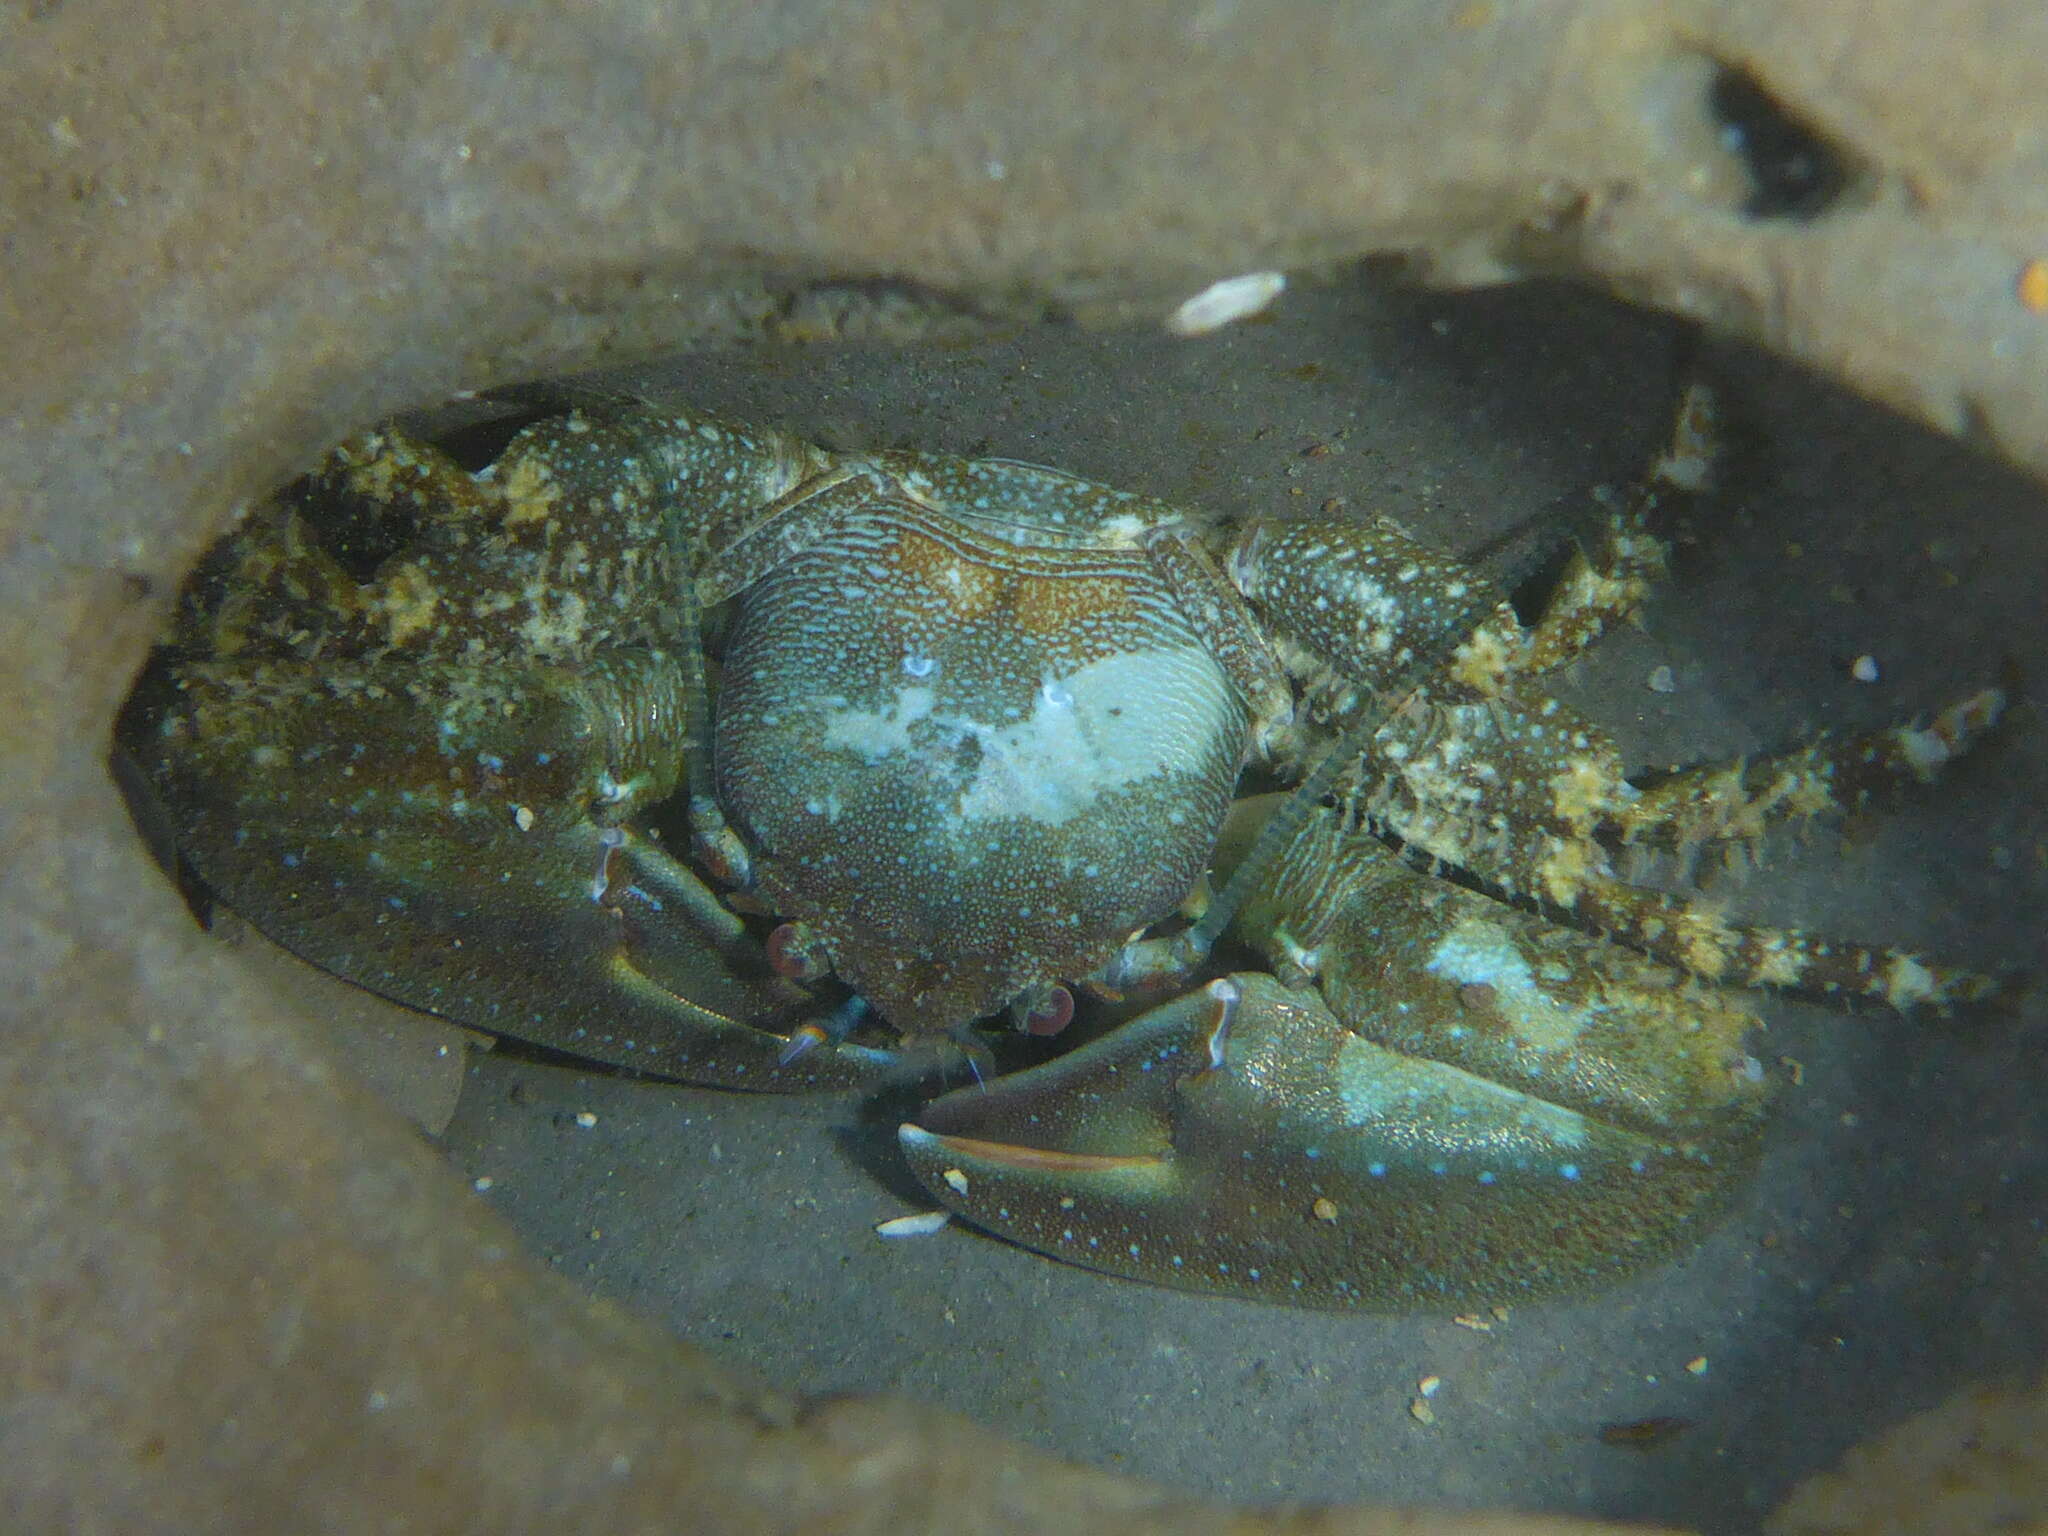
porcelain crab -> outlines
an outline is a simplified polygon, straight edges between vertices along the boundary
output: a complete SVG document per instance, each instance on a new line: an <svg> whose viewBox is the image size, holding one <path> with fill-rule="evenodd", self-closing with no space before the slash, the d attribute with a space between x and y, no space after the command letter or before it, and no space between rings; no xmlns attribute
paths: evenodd
<svg viewBox="0 0 2048 1536"><path fill-rule="evenodd" d="M1997 716L1996 694L1977 695L1925 726L1631 786L1612 744L1535 685L1639 603L1663 559L1647 519L1707 455L1704 394L1691 396L1672 451L1574 564L1533 628L1477 573L1379 518L1218 525L1166 504L1034 465L903 452L844 454L660 404L581 409L526 425L480 470L393 430L355 438L216 549L186 595L177 632L123 713L119 741L168 810L182 854L225 901L308 960L403 1002L580 1055L720 1086L772 1089L865 1085L897 1069L897 1038L966 1033L990 1015L1056 1034L1089 994L1191 983L1224 932L1271 968L1217 977L1044 1067L939 1100L901 1138L912 1167L949 1207L1055 1256L1167 1283L1325 1305L1538 1293L1627 1271L1699 1227L1753 1150L1766 1093L1741 1040L1752 1019L1710 983L1771 983L1943 1006L1988 984L1903 954L1730 925L1690 901L1625 885L1610 870L1614 844L1749 839L1771 818L1841 810L1886 777L1925 777ZM1248 765L1295 791L1232 809ZM1486 895L1418 873L1411 860L1454 868Z"/></svg>

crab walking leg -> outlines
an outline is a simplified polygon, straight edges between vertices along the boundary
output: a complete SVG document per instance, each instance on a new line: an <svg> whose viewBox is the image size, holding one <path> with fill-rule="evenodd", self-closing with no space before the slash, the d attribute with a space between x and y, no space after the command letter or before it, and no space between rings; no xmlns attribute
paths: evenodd
<svg viewBox="0 0 2048 1536"><path fill-rule="evenodd" d="M1948 707L1927 724L1898 726L1859 736L1820 740L1786 754L1696 767L1644 787L1608 818L1626 841L1687 851L1710 841L1758 840L1773 823L1845 814L1859 809L1881 790L1908 781L1926 783L1996 724L2004 705L2003 693L1991 688Z"/></svg>
<svg viewBox="0 0 2048 1536"><path fill-rule="evenodd" d="M1355 527L1254 525L1231 558L1232 577L1279 634L1281 659L1328 715L1354 719L1419 661L1449 652L1450 661L1379 729L1346 796L1350 809L1421 853L1512 895L1541 901L1660 959L1708 979L1875 997L1902 1008L1982 997L1993 983L1979 974L1930 966L1903 952L1820 940L1796 932L1733 926L1692 900L1636 890L1613 878L1595 832L1604 826L1656 825L1658 807L1685 803L1685 787L1652 799L1652 811L1639 814L1612 741L1551 699L1519 691L1527 636L1504 601L1484 611L1489 591L1469 572L1384 522ZM1994 691L1964 702L1924 731L1895 732L1812 760L1841 777L1845 795L1861 780L1932 770L1989 723L2001 702Z"/></svg>
<svg viewBox="0 0 2048 1536"><path fill-rule="evenodd" d="M330 450L308 476L312 497L342 493L360 499L378 514L407 513L422 522L458 523L495 521L498 514L496 489L468 473L445 452L391 427L357 435Z"/></svg>
<svg viewBox="0 0 2048 1536"><path fill-rule="evenodd" d="M1649 529L1650 514L1659 504L1658 490L1648 485L1632 488L1627 503L1611 512L1594 551L1575 549L1514 667L1524 677L1537 676L1578 660L1608 629L1634 618L1651 589L1667 574L1667 548Z"/></svg>
<svg viewBox="0 0 2048 1536"><path fill-rule="evenodd" d="M493 464L473 475L442 450L392 429L363 434L329 453L309 477L312 500L342 506L343 526L326 541L368 559L389 548L365 579L318 545L289 506L278 510L275 536L243 538L244 555L209 637L216 655L236 655L253 644L308 659L374 652L483 667L506 662L577 663L609 645L682 644L690 617L674 597L707 561L706 552L824 464L820 452L780 433L754 433L695 414L639 411L612 417L573 415L534 423L518 432Z"/></svg>
<svg viewBox="0 0 2048 1536"><path fill-rule="evenodd" d="M1673 444L1653 465L1647 480L1613 516L1596 551L1575 555L1542 621L1525 631L1500 590L1466 563L1432 547L1383 516L1360 522L1253 522L1228 556L1228 574L1282 637L1282 659L1311 692L1323 694L1334 713L1355 707L1357 687L1385 690L1385 678L1419 659L1443 658L1447 680L1482 698L1496 695L1514 679L1536 675L1576 658L1612 624L1632 615L1665 568L1665 548L1646 525L1662 494L1695 490L1705 481L1712 455L1711 395L1695 384L1681 402Z"/></svg>
<svg viewBox="0 0 2048 1536"><path fill-rule="evenodd" d="M1227 575L1269 625L1281 661L1323 712L1350 718L1372 697L1389 702L1439 666L1452 681L1484 697L1498 693L1519 664L1526 637L1503 593L1470 567L1422 542L1387 518L1357 523L1256 521L1247 526L1226 559Z"/></svg>
<svg viewBox="0 0 2048 1536"><path fill-rule="evenodd" d="M1674 497L1695 494L1707 481L1717 449L1712 396L1706 385L1694 383L1682 394L1671 443L1612 511L1593 551L1575 550L1515 666L1520 675L1531 678L1575 661L1610 628L1635 617L1649 592L1667 573L1668 549L1651 531L1652 520Z"/></svg>
<svg viewBox="0 0 2048 1536"><path fill-rule="evenodd" d="M1623 943L1708 980L1875 997L1902 1008L1924 1003L1939 1005L1981 997L1992 985L1983 975L1928 966L1901 952L1817 939L1796 932L1731 925L1696 899L1640 890L1615 878L1595 830L1625 818L1634 793L1623 779L1611 741L1562 709L1515 712L1489 703L1439 706L1393 716L1344 801L1351 814L1399 837L1411 853L1456 868L1508 896L1539 902Z"/></svg>
<svg viewBox="0 0 2048 1536"><path fill-rule="evenodd" d="M654 506L665 518L669 544L687 569L701 574L708 549L719 549L758 520L764 510L830 471L834 456L790 433L738 425L700 412L650 408L606 417L576 415L535 424L515 440L493 471L503 478L532 474L544 481L566 472L573 481L588 480L599 494L620 481L629 501L636 497Z"/></svg>
<svg viewBox="0 0 2048 1536"><path fill-rule="evenodd" d="M480 662L495 657L548 661L576 661L606 643L677 643L685 620L673 601L682 583L698 575L711 550L792 486L819 472L819 453L785 434L748 432L698 415L640 411L609 417L568 416L536 422L517 433L494 463L472 476L441 450L392 431L367 434L328 456L315 481L344 490L389 523L411 519L415 529L365 527L361 543L374 547L380 535L401 546L343 606L384 629L371 637L410 655Z"/></svg>
<svg viewBox="0 0 2048 1536"><path fill-rule="evenodd" d="M1942 1008L1983 999L1997 988L1994 976L1928 962L1910 952L1821 938L1799 930L1732 924L1698 899L1637 888L1603 873L1583 873L1558 879L1549 894L1552 903L1596 931L1709 981L1737 985L1769 985L1807 994L1846 995L1876 999L1901 1010L1924 1006Z"/></svg>

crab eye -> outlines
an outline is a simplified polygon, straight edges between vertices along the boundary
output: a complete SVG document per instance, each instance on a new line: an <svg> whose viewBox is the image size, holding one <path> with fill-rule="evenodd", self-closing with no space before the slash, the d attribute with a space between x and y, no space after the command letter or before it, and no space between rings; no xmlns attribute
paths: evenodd
<svg viewBox="0 0 2048 1536"><path fill-rule="evenodd" d="M1038 1004L1025 1015L1021 1022L1025 1032L1038 1037L1049 1037L1058 1035L1071 1023L1075 1009L1073 996L1066 987L1055 985Z"/></svg>
<svg viewBox="0 0 2048 1536"><path fill-rule="evenodd" d="M831 970L830 958L821 942L796 923L784 923L771 932L765 944L766 958L772 970L792 981L808 982L820 979Z"/></svg>

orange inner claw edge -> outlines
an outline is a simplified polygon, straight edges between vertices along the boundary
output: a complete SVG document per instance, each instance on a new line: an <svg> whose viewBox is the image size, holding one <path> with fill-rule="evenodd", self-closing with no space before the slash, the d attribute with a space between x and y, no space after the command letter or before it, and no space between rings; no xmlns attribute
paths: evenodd
<svg viewBox="0 0 2048 1536"><path fill-rule="evenodd" d="M1001 1143L927 1132L950 1152L963 1158L1021 1170L1056 1172L1081 1172L1156 1166L1166 1160L1158 1155L1132 1154L1086 1154L1050 1150L1009 1143Z"/></svg>

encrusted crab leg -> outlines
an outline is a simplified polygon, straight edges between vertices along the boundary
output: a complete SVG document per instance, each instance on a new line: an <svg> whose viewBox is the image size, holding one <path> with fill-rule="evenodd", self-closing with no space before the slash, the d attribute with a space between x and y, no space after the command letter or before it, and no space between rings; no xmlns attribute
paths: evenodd
<svg viewBox="0 0 2048 1536"><path fill-rule="evenodd" d="M1642 795L1629 784L1616 747L1597 729L1530 687L1530 674L1566 659L1636 601L1655 564L1656 546L1630 512L1545 623L1529 633L1481 577L1383 520L1347 530L1311 524L1254 526L1231 558L1231 574L1282 637L1281 655L1304 687L1325 734L1358 718L1416 658L1449 652L1449 659L1374 735L1345 794L1347 807L1422 855L1458 869L1510 896L1540 903L1706 979L1876 997L1899 1007L1971 1000L1991 989L1987 977L1928 965L1905 952L1821 940L1794 931L1733 926L1695 900L1638 890L1614 877L1599 835L1687 837L1725 823L1846 807L1881 778L1930 773L1996 717L1998 695L1979 694L1923 730L1905 729L1815 750L1732 776L1703 771ZM1681 413L1680 444L1663 462L1686 463L1693 413Z"/></svg>
<svg viewBox="0 0 2048 1536"><path fill-rule="evenodd" d="M1654 462L1645 478L1625 492L1625 500L1613 507L1594 549L1574 551L1513 668L1521 677L1534 677L1575 661L1612 626L1633 618L1654 585L1666 575L1668 550L1652 530L1652 521L1671 497L1696 494L1707 482L1717 450L1712 392L1696 381L1682 392L1670 445Z"/></svg>
<svg viewBox="0 0 2048 1536"><path fill-rule="evenodd" d="M1648 527L1661 495L1694 490L1704 481L1712 453L1710 393L1698 384L1684 393L1671 446L1610 517L1594 550L1575 553L1536 628L1525 632L1503 594L1481 573L1381 517L1358 523L1252 523L1227 560L1231 578L1280 636L1282 658L1302 684L1316 713L1341 720L1356 716L1364 698L1404 694L1420 672L1441 666L1440 686L1479 700L1575 659L1611 625L1632 616L1664 568L1665 548Z"/></svg>
<svg viewBox="0 0 2048 1536"><path fill-rule="evenodd" d="M1970 1001L1992 990L1989 977L1925 963L1906 952L1823 939L1792 930L1734 925L1696 898L1640 889L1616 878L1597 835L1602 828L1627 828L1634 799L1611 742L1560 708L1539 707L1504 720L1490 704L1436 704L1424 713L1395 717L1376 745L1376 755L1346 797L1353 812L1398 833L1411 851L1462 869L1509 896L1531 900L1709 981L1871 997L1901 1008ZM1995 714L1997 695L1982 695L1948 714L1925 736L1908 730L1804 761L1839 771L1843 781L1867 780L1960 748ZM1721 807L1684 800L1684 789L1718 782L1707 772L1693 777L1665 802L1686 809L1693 826L1738 821L1752 809L1746 799ZM1469 814L1460 796L1478 783L1495 809L1484 815ZM1830 787L1825 777L1804 786L1809 801ZM1773 807L1781 815L1798 808L1796 795Z"/></svg>
<svg viewBox="0 0 2048 1536"><path fill-rule="evenodd" d="M1774 824L1853 813L1883 790L1907 782L1931 783L1940 771L1996 724L2005 703L2000 690L1984 690L1949 707L1924 725L1904 725L1846 738L1824 738L1784 754L1695 767L1648 784L1608 817L1624 841L1687 851L1710 841L1756 841Z"/></svg>
<svg viewBox="0 0 2048 1536"><path fill-rule="evenodd" d="M1679 986L1673 974L1618 949L1418 875L1324 808L1314 813L1240 915L1235 934L1268 950L1283 969L1306 959L1315 984L1291 990L1269 976L1239 975L1210 984L1047 1066L939 1100L899 1136L908 1161L936 1198L978 1224L1067 1261L1175 1286L1309 1305L1388 1307L1512 1300L1609 1281L1664 1255L1709 1221L1754 1155L1765 1097L1762 1075L1740 1045L1750 1016Z"/></svg>
<svg viewBox="0 0 2048 1536"><path fill-rule="evenodd" d="M1926 726L1903 726L1840 741L1825 741L1778 757L1693 770L1651 787L1612 817L1628 840L1649 839L1688 849L1705 840L1755 840L1772 821L1842 814L1858 808L1881 788L1907 779L1926 782L1995 723L2004 704L2001 692L1987 690L1948 708ZM1996 988L1991 976L1932 963L1903 950L1844 943L1790 930L1738 926L1687 898L1645 891L1594 872L1578 882L1570 909L1605 932L1709 979L1878 998L1897 1008L1940 1007L1982 999Z"/></svg>
<svg viewBox="0 0 2048 1536"><path fill-rule="evenodd" d="M1694 899L1645 890L1599 874L1580 881L1566 910L1589 926L1650 955L1667 959L1692 974L1713 982L1781 987L1800 993L1873 998L1901 1010L1923 1007L1941 1008L1981 1000L1997 989L1996 977L1935 963L1909 951L1830 940L1795 929L1732 924Z"/></svg>
<svg viewBox="0 0 2048 1536"><path fill-rule="evenodd" d="M1471 833L1416 820L1405 828L1415 845L1432 853L1449 847L1460 863L1510 894L1532 898L1626 944L1708 981L1873 998L1897 1008L1942 1007L1981 999L1995 989L1994 977L1927 961L1907 951L1824 938L1792 929L1733 924L1699 898L1641 889L1613 876L1591 835L1596 827L1615 828L1624 836L1684 846L1702 839L1755 838L1770 822L1852 811L1886 783L1928 779L1996 722L2003 699L1990 689L1949 708L1925 727L1899 727L1750 763L1694 770L1637 795L1619 778L1606 743L1563 719L1542 742L1523 741L1502 756L1503 771L1519 772L1549 800L1524 818L1527 829L1472 855Z"/></svg>

